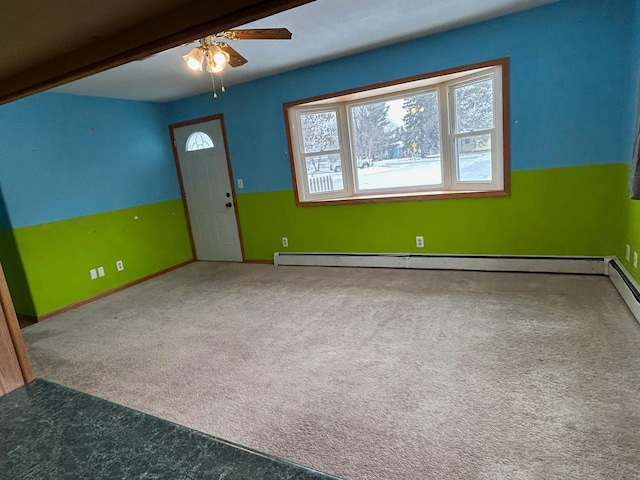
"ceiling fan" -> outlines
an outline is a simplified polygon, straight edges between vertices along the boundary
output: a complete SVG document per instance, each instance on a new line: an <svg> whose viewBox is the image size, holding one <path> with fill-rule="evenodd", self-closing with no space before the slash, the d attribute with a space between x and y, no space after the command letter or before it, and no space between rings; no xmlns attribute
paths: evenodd
<svg viewBox="0 0 640 480"><path fill-rule="evenodd" d="M220 33L209 35L198 40L199 44L183 57L189 68L198 71L203 71L203 63L207 71L211 73L214 90L214 98L217 98L213 74L222 72L226 66L236 67L244 65L248 60L229 45L226 41L245 40L287 40L292 38L291 32L285 28L267 28L263 29L240 29L228 30ZM221 89L224 91L224 84Z"/></svg>

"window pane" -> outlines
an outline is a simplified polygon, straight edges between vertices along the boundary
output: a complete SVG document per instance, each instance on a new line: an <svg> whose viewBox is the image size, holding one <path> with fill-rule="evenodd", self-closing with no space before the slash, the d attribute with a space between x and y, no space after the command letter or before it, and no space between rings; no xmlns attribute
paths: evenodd
<svg viewBox="0 0 640 480"><path fill-rule="evenodd" d="M312 153L333 150L337 150L339 146L337 119L336 112L323 112L321 113L302 114L301 117L304 151L306 153Z"/></svg>
<svg viewBox="0 0 640 480"><path fill-rule="evenodd" d="M376 164L375 168L360 170L357 171L358 185L359 190L366 190L410 187L414 186L437 185L442 184L442 176L441 165L439 156L434 156L430 158L419 157L413 158L405 158L394 160L384 160Z"/></svg>
<svg viewBox="0 0 640 480"><path fill-rule="evenodd" d="M492 181L491 165L492 167L491 134L484 134L482 135L469 136L456 139L457 180L463 182Z"/></svg>
<svg viewBox="0 0 640 480"><path fill-rule="evenodd" d="M482 81L468 85L454 88L455 102L456 133L463 133L494 128L493 96L493 79L487 79Z"/></svg>
<svg viewBox="0 0 640 480"><path fill-rule="evenodd" d="M437 93L433 91L422 94L354 107L350 110L358 189L363 190L402 188L423 185L437 185L442 183L442 174L440 154L440 131Z"/></svg>
<svg viewBox="0 0 640 480"><path fill-rule="evenodd" d="M193 132L188 138L186 144L186 151L193 151L197 150L213 148L214 144L210 136L203 132Z"/></svg>
<svg viewBox="0 0 640 480"><path fill-rule="evenodd" d="M315 155L306 157L307 176L310 195L343 190L343 181L341 160L339 154L330 154L328 155Z"/></svg>

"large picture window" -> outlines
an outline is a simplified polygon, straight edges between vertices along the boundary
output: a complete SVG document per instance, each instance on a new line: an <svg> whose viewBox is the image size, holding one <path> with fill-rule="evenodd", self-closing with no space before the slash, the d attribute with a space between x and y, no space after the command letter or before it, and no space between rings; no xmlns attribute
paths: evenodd
<svg viewBox="0 0 640 480"><path fill-rule="evenodd" d="M508 193L508 105L508 59L502 59L389 83L286 104L285 110L298 204L336 203L425 198L504 195Z"/></svg>

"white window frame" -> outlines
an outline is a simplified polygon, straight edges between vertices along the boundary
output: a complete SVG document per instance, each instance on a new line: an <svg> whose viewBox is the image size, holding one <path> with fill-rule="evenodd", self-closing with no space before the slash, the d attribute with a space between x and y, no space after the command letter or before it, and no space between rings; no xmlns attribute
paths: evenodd
<svg viewBox="0 0 640 480"><path fill-rule="evenodd" d="M450 190L461 191L491 191L502 190L504 186L503 157L504 146L502 116L503 105L502 96L502 77L500 67L495 67L488 70L485 75L479 74L470 75L453 81L448 82L444 85L446 89L448 108L447 142L450 171L448 171ZM457 87L461 87L486 80L490 78L493 82L493 100L494 122L494 128L457 133L455 128L456 123L455 104L453 91ZM457 180L457 163L455 157L455 143L458 138L478 136L489 133L491 139L492 151L491 167L492 175L491 181L477 182L463 181ZM494 144L499 148L493 148Z"/></svg>
<svg viewBox="0 0 640 480"><path fill-rule="evenodd" d="M304 182L299 186L302 190L304 198L312 198L315 200L330 200L344 198L353 196L353 192L350 183L347 182L345 177L348 164L344 161L346 153L349 149L347 140L345 143L346 134L345 119L341 111L335 107L311 108L303 108L295 110L295 123L293 127L300 134L293 136L296 140L296 152L298 152L298 167L304 174ZM339 145L338 149L326 150L314 152L305 152L302 130L302 125L301 118L303 114L311 114L326 113L335 111L337 124ZM309 182L307 172L307 157L336 154L340 155L341 166L341 170L343 178L343 190L324 193L311 193L309 187Z"/></svg>
<svg viewBox="0 0 640 480"><path fill-rule="evenodd" d="M503 95L503 78L508 80L508 58L473 65L376 86L285 104L284 109L288 130L297 205L319 205L331 203L353 203L375 201L409 200L448 197L509 195L508 141L504 118L508 114ZM353 146L351 119L351 108L363 105L436 91L440 118L441 184L377 189L359 189L357 178L357 161ZM493 107L494 117L493 128L466 132L456 132L454 89L489 79L493 81ZM490 181L462 181L457 179L456 139L490 134L491 142L491 165L492 175ZM330 151L304 152L301 117L305 114L335 111L338 125L339 149ZM307 156L340 154L343 190L319 193L310 191L307 167Z"/></svg>

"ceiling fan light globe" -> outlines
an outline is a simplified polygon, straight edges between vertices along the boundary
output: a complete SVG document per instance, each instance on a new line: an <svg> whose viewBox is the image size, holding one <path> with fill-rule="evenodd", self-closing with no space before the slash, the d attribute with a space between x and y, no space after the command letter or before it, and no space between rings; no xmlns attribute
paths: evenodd
<svg viewBox="0 0 640 480"><path fill-rule="evenodd" d="M214 54L212 58L213 62L216 66L224 68L224 67L228 62L228 55L227 53L222 51L219 51Z"/></svg>
<svg viewBox="0 0 640 480"><path fill-rule="evenodd" d="M193 60L192 58L187 60L187 64L189 68L195 71L200 71L203 69L202 68L201 64L194 59Z"/></svg>
<svg viewBox="0 0 640 480"><path fill-rule="evenodd" d="M195 71L202 71L202 62L204 58L204 54L199 48L193 48L189 54L183 56L183 58L187 64L189 68Z"/></svg>

